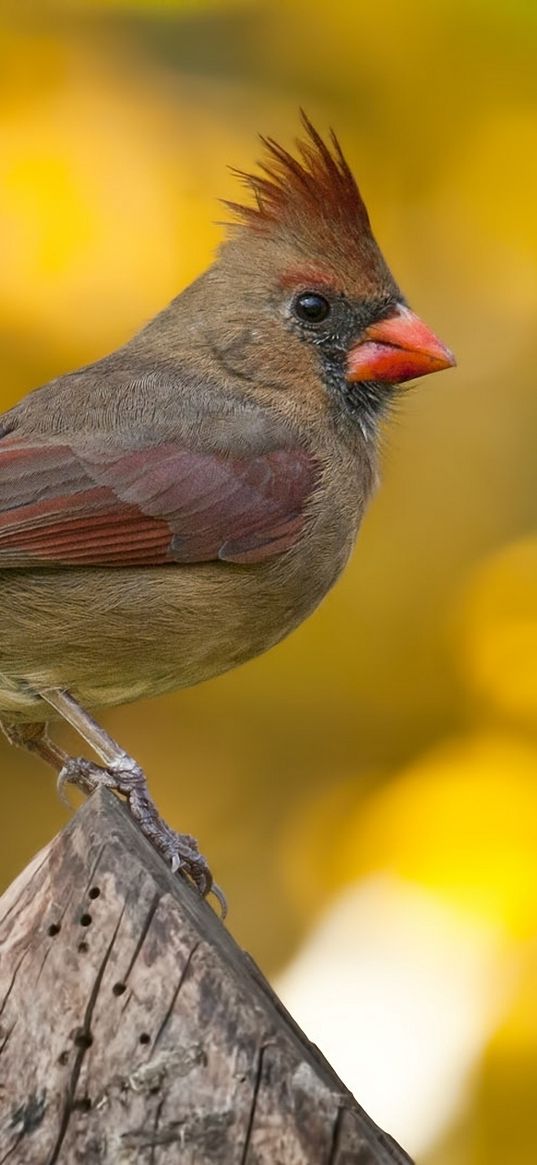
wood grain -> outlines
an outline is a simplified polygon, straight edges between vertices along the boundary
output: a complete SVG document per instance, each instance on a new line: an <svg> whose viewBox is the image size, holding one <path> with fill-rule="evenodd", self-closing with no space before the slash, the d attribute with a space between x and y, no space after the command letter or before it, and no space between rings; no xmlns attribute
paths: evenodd
<svg viewBox="0 0 537 1165"><path fill-rule="evenodd" d="M173 876L134 826L124 806L108 791L99 791L82 807L65 830L33 860L0 900L0 1165L136 1165L202 1165L203 1161L233 1165L409 1165L410 1159L360 1108L315 1047L307 1041L250 958L237 945L209 907L179 878Z"/></svg>

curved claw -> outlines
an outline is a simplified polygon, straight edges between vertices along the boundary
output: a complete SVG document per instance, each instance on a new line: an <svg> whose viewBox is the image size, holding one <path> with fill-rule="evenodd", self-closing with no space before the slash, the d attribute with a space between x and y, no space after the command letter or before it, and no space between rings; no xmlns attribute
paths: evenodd
<svg viewBox="0 0 537 1165"><path fill-rule="evenodd" d="M107 773L96 765L82 758L69 758L58 773L56 785L58 795L63 802L72 808L70 801L64 794L64 789L67 784L72 784L87 795L91 794L99 783L107 784Z"/></svg>
<svg viewBox="0 0 537 1165"><path fill-rule="evenodd" d="M195 848L195 852L188 856L174 853L171 860L171 866L172 872L177 872L184 876L191 881L202 897L207 898L211 893L216 899L220 908L220 916L222 920L226 917L228 908L225 896L221 888L214 882L212 874L207 864L206 860L197 848L197 843L194 838L189 838ZM182 844L186 835L180 835Z"/></svg>
<svg viewBox="0 0 537 1165"><path fill-rule="evenodd" d="M67 766L64 766L58 773L56 781L56 790L59 800L70 809L74 808L65 792L65 786L70 783L72 783L71 779L67 770Z"/></svg>
<svg viewBox="0 0 537 1165"><path fill-rule="evenodd" d="M222 921L226 918L228 911L228 907L226 898L222 890L217 883L213 882L208 892L212 894L216 899L220 908L220 917Z"/></svg>
<svg viewBox="0 0 537 1165"><path fill-rule="evenodd" d="M212 874L206 860L200 852L197 841L192 835L175 833L160 817L147 790L144 773L132 759L123 755L105 768L83 758L69 758L63 766L57 778L58 795L69 805L63 791L66 784L73 783L87 795L100 785L113 789L126 797L132 815L147 838L170 864L172 872L179 874L191 882L200 895L206 899L212 893L219 904L221 918L225 919L227 912L227 903L222 890L213 880Z"/></svg>

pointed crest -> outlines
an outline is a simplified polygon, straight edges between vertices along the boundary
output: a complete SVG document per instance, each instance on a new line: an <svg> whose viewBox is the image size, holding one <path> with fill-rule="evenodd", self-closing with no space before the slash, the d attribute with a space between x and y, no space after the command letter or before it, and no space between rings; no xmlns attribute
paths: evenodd
<svg viewBox="0 0 537 1165"><path fill-rule="evenodd" d="M306 134L305 139L297 141L298 157L294 156L271 138L261 137L267 156L259 165L262 174L251 174L236 170L232 171L255 197L255 206L247 206L227 201L225 203L240 223L247 225L258 233L268 233L276 226L289 227L293 233L303 231L305 225L314 223L363 235L371 232L368 214L357 185L334 132L330 131L330 146L325 142L302 110L301 118Z"/></svg>

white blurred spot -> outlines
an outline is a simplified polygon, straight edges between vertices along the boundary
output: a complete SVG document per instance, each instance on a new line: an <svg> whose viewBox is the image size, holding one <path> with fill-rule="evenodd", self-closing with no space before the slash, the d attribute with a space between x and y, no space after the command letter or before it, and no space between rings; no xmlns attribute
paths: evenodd
<svg viewBox="0 0 537 1165"><path fill-rule="evenodd" d="M346 890L334 903L304 947L275 986L284 1003L311 1040L315 1042L370 1116L400 1141L410 1154L421 1154L431 1147L465 1103L471 1083L471 1074L488 1039L509 1004L515 980L514 960L508 956L502 932L466 917L423 889L383 875Z"/></svg>

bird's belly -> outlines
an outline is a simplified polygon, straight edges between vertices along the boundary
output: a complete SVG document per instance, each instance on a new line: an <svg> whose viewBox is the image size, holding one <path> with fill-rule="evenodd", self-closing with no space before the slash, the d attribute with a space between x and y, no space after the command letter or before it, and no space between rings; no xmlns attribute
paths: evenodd
<svg viewBox="0 0 537 1165"><path fill-rule="evenodd" d="M35 719L46 716L47 708L32 692L58 686L71 691L88 707L117 704L196 684L242 663L274 645L298 625L318 604L342 569L354 539L338 540L337 552L316 554L313 546L257 567L210 563L192 566L106 570L10 571L0 572L0 717Z"/></svg>

